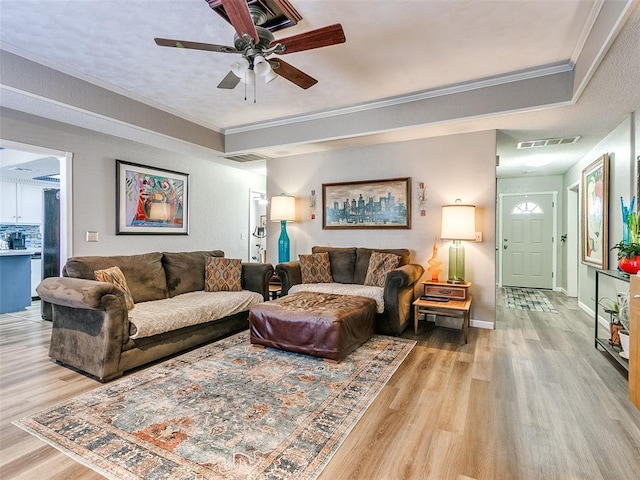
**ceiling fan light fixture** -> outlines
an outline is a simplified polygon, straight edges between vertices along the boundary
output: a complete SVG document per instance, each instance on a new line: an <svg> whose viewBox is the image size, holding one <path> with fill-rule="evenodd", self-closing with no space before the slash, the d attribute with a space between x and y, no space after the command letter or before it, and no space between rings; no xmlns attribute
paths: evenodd
<svg viewBox="0 0 640 480"><path fill-rule="evenodd" d="M255 55L253 63L253 70L255 74L261 77L265 77L272 70L271 66L267 60L261 55Z"/></svg>
<svg viewBox="0 0 640 480"><path fill-rule="evenodd" d="M235 62L231 66L231 70L234 74L242 80L245 76L247 71L249 71L249 66L250 66L249 62L246 58L242 57L242 58Z"/></svg>
<svg viewBox="0 0 640 480"><path fill-rule="evenodd" d="M264 79L264 83L266 84L272 81L278 77L278 73L277 75L273 70L274 69L270 69L268 73L263 77Z"/></svg>
<svg viewBox="0 0 640 480"><path fill-rule="evenodd" d="M245 83L247 85L255 85L256 83L256 76L254 71L250 69L249 69L239 78L241 78L241 82Z"/></svg>

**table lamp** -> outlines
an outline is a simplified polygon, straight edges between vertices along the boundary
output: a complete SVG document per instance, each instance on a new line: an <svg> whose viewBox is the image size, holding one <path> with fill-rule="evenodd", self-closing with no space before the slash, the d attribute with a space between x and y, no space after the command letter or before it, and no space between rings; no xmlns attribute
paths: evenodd
<svg viewBox="0 0 640 480"><path fill-rule="evenodd" d="M271 221L280 221L281 225L281 231L278 243L278 263L288 262L290 259L290 244L286 229L286 223L295 221L295 197L286 195L283 193L279 196L275 196L271 198L271 210L270 217Z"/></svg>
<svg viewBox="0 0 640 480"><path fill-rule="evenodd" d="M463 246L460 240L475 240L475 205L462 204L460 199L457 199L455 204L445 205L442 206L441 240L454 240L449 250L449 258L448 283L464 283L465 269L465 255Z"/></svg>

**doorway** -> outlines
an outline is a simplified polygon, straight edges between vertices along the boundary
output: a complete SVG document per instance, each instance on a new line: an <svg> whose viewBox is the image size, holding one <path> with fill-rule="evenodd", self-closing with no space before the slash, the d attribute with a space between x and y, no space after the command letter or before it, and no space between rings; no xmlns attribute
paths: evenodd
<svg viewBox="0 0 640 480"><path fill-rule="evenodd" d="M555 289L557 281L555 274L557 265L556 238L557 213L556 208L557 192L533 192L522 194L499 194L499 243L500 286L532 288Z"/></svg>
<svg viewBox="0 0 640 480"><path fill-rule="evenodd" d="M249 262L253 262L266 263L266 216L268 203L266 192L250 190L250 202L248 242L248 254Z"/></svg>
<svg viewBox="0 0 640 480"><path fill-rule="evenodd" d="M59 262L61 267L68 257L72 255L72 232L71 217L72 193L71 189L72 181L72 153L0 139L1 152L7 153L1 157L7 159L0 162L2 172L2 179L8 181L12 180L25 182L29 181L47 188L60 188L60 229ZM46 179L38 178L37 169L39 162L51 164L52 159L56 159L57 175L53 173L47 175ZM35 170L31 174L29 170ZM60 276L60 270L56 273ZM20 160L21 156L25 159Z"/></svg>

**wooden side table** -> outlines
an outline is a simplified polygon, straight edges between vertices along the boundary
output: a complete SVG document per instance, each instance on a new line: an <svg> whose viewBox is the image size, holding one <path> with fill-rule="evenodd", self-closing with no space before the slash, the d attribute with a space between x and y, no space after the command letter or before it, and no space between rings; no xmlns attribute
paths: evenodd
<svg viewBox="0 0 640 480"><path fill-rule="evenodd" d="M446 302L418 299L413 302L414 310L414 330L417 335L418 327L418 318L420 313L428 314L432 314L451 317L462 317L463 322L462 326L463 338L465 344L467 343L470 318L470 311L472 300L472 296L468 296L462 300L450 299Z"/></svg>

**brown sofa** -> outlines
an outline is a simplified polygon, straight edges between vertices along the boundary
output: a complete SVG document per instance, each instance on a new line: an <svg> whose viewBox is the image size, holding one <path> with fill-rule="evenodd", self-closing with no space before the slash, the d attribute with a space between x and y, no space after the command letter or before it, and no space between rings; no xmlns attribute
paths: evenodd
<svg viewBox="0 0 640 480"><path fill-rule="evenodd" d="M410 263L410 253L408 249L376 249L349 247L348 248L313 246L312 253L328 252L332 276L335 283L348 285L352 284L363 285L365 280L372 252L392 253L400 256L400 266L387 274L383 288L384 312L376 314L376 332L381 334L400 335L412 321L412 303L419 294L419 281L425 271L421 265ZM302 277L299 261L292 261L276 265L276 271L282 283L282 294L286 295L293 285L298 285L302 283Z"/></svg>
<svg viewBox="0 0 640 480"><path fill-rule="evenodd" d="M205 259L210 256L224 257L222 250L192 252L156 252L137 255L72 257L67 260L62 277L47 278L36 288L40 299L52 303L53 325L49 356L55 360L92 375L104 382L120 377L124 371L214 340L247 328L249 306L234 306L244 309L215 320L207 317L209 310L218 309L218 305L207 305L208 302L218 303L225 292L204 293ZM246 294L245 303L269 300L268 285L273 273L272 264L242 263L242 287ZM187 319L198 314L202 323L184 326L178 322L155 334L138 338L139 333L130 319L143 314L146 309L152 316L151 328L158 329L153 312L171 323L172 315L178 312ZM94 271L118 265L124 275L135 304L131 312L126 309L123 290L110 283L96 281ZM244 292L232 292L240 297Z"/></svg>

